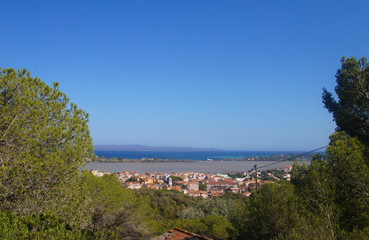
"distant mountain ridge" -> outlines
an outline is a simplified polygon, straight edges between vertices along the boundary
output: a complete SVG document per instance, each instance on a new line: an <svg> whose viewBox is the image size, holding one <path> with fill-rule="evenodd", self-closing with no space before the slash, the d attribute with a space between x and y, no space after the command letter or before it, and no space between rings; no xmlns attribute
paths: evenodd
<svg viewBox="0 0 369 240"><path fill-rule="evenodd" d="M159 146L155 146L137 145L134 144L130 145L95 145L95 151L223 151L222 149L214 148L203 148L183 147L179 147Z"/></svg>

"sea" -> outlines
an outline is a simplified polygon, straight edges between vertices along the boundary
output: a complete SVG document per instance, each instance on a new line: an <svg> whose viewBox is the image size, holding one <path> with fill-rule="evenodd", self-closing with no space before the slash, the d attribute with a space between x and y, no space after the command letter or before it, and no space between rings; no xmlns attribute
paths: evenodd
<svg viewBox="0 0 369 240"><path fill-rule="evenodd" d="M117 158L119 157L127 159L139 159L146 158L171 159L190 160L199 161L211 159L215 160L234 159L238 159L246 157L254 157L258 156L261 157L270 156L278 154L290 154L295 152L270 151L95 151L95 154L100 157L113 158Z"/></svg>
<svg viewBox="0 0 369 240"><path fill-rule="evenodd" d="M290 154L295 152L247 151L232 151L200 152L175 152L145 151L97 151L94 153L98 156L103 156L108 158L113 157L121 157L127 159L155 158L166 159L173 159L194 160L191 162L154 162L150 163L144 162L135 162L103 163L87 163L84 169L91 170L95 169L106 172L136 171L140 173L155 172L165 173L186 172L215 173L225 173L249 171L256 165L261 170L278 168L293 165L294 161L284 161L276 163L271 161L237 161L238 158L261 156L270 156L278 154ZM222 161L226 159L234 159L234 161ZM310 161L306 161L306 164L310 164ZM217 161L208 161L211 159Z"/></svg>

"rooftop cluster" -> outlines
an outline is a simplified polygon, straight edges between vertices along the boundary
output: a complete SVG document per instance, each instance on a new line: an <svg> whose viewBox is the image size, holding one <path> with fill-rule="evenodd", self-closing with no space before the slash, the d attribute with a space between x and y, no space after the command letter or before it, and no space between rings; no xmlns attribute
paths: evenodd
<svg viewBox="0 0 369 240"><path fill-rule="evenodd" d="M209 173L187 172L173 172L167 173L149 172L142 174L135 171L126 171L113 173L94 170L90 171L96 176L103 176L109 174L116 174L126 189L140 189L142 188L172 190L178 191L190 196L207 198L210 196L219 196L223 195L228 191L246 196L250 195L252 191L266 183L272 183L282 179L290 181L291 166L287 166L279 169L260 171L257 172L257 179L256 176L256 171L252 170L243 172L224 174L219 173L215 174Z"/></svg>

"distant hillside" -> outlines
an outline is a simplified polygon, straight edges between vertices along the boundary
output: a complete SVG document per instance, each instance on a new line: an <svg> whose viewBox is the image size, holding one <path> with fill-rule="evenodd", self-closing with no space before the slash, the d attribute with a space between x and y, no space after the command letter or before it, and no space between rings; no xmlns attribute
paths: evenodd
<svg viewBox="0 0 369 240"><path fill-rule="evenodd" d="M156 146L136 145L95 145L95 150L98 151L222 151L221 149L213 148L203 148L183 147L176 147L160 146Z"/></svg>

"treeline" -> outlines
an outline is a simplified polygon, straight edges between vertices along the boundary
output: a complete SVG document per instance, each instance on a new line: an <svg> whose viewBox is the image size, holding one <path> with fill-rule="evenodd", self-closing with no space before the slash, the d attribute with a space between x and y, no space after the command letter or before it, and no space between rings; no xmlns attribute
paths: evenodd
<svg viewBox="0 0 369 240"><path fill-rule="evenodd" d="M356 138L349 138L345 133L337 133L331 136L331 143L327 150L329 160L323 160L319 155L315 156L310 166L294 164L291 182L284 181L274 184L265 184L259 191L255 192L234 211L231 221L235 230L231 234L233 239L369 239L369 199L367 194L369 185L369 173L368 164L365 154L366 149Z"/></svg>

